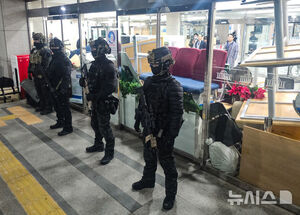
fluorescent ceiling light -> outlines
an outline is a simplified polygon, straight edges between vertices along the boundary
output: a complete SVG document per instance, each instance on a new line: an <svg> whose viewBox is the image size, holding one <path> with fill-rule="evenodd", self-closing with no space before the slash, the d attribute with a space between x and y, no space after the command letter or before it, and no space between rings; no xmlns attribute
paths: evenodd
<svg viewBox="0 0 300 215"><path fill-rule="evenodd" d="M84 14L84 18L87 19L102 18L113 18L111 17L115 18L116 16L116 12L114 11L112 12L106 12L94 13L90 13Z"/></svg>

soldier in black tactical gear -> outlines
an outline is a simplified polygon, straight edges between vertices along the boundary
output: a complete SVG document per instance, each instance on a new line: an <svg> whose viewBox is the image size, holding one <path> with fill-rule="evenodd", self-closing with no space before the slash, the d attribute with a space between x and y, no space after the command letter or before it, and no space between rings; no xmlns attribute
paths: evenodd
<svg viewBox="0 0 300 215"><path fill-rule="evenodd" d="M35 87L40 100L40 101L36 109L37 112L41 112L42 116L48 114L52 112L52 106L50 96L50 92L45 79L45 73L48 66L51 60L51 51L47 48L45 46L45 38L43 34L39 33L33 33L32 37L34 42L34 47L31 51L30 56L30 61L28 69L28 77L31 81L33 77Z"/></svg>
<svg viewBox="0 0 300 215"><path fill-rule="evenodd" d="M50 126L50 130L51 129L63 128L63 130L57 134L60 136L63 136L73 132L72 121L72 117L69 105L69 99L71 95L71 73L72 65L69 59L65 56L64 51L64 45L59 39L55 38L50 41L50 48L53 53L53 57L51 62L47 71L47 76L49 81L50 89L52 96L54 107L57 117L57 124Z"/></svg>
<svg viewBox="0 0 300 215"><path fill-rule="evenodd" d="M90 153L93 152L100 152L104 150L104 146L103 139L104 138L106 143L105 150L105 154L100 163L104 165L108 164L112 160L114 156L114 152L115 140L110 123L110 114L113 112L110 107L112 102L111 98L115 98L111 94L116 91L117 87L117 74L113 62L106 58L106 54L110 54L111 50L108 44L104 39L99 37L97 40L90 42L93 58L94 56L95 61L93 61L91 66L87 75L87 83L89 92L86 96L88 101L92 101L91 120L91 125L95 133L95 138L94 145L86 148L86 152ZM80 85L83 87L86 87L84 78L80 78Z"/></svg>
<svg viewBox="0 0 300 215"><path fill-rule="evenodd" d="M157 167L157 156L165 174L165 182L166 196L163 202L163 209L169 210L173 207L177 191L177 179L178 175L175 164L173 154L174 140L177 137L183 121L182 117L183 113L183 90L181 86L169 73L169 68L173 63L172 55L168 48L164 47L155 49L149 53L148 60L152 70L153 76L146 79L142 88L143 92L140 97L139 107L136 113L137 114L136 119L141 119L143 128L144 142L144 155L145 165L142 179L132 185L133 190L141 190L145 188L153 188L155 185L155 174ZM134 127L138 130L138 125Z"/></svg>

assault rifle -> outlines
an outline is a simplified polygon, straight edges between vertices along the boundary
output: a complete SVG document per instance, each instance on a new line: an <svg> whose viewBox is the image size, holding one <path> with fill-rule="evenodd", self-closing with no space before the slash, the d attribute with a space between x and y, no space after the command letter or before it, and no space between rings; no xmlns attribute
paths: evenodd
<svg viewBox="0 0 300 215"><path fill-rule="evenodd" d="M83 87L83 91L85 95L85 96L89 94L88 84L87 79L87 72L88 74L87 64L84 64L82 68L81 69L81 73L82 77L84 80L84 85L81 87ZM87 106L88 106L88 110L91 111L92 107L92 101L88 101Z"/></svg>
<svg viewBox="0 0 300 215"><path fill-rule="evenodd" d="M136 115L135 117L136 121L134 126L137 132L138 131L139 133L139 125L141 124L143 128L143 133L145 140L145 144L150 143L151 148L155 148L157 147L157 143L156 138L153 134L153 132L155 128L155 121L150 107L147 106L146 100L144 92L143 87L137 88L137 92L140 98L139 99L139 104L137 109L136 110Z"/></svg>
<svg viewBox="0 0 300 215"><path fill-rule="evenodd" d="M47 85L48 86L51 93L56 100L58 98L57 91L59 88L63 80L61 79L56 87L53 87L47 75L43 69L41 65L40 64L38 69L40 70L43 77Z"/></svg>

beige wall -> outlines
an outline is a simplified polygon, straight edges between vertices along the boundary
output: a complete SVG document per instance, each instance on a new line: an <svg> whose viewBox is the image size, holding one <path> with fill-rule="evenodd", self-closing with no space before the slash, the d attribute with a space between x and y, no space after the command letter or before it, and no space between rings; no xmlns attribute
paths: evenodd
<svg viewBox="0 0 300 215"><path fill-rule="evenodd" d="M28 29L26 18L25 4L24 0L0 0L0 76L12 77L11 66L10 60L12 55L16 55L29 54L29 44L27 28Z"/></svg>

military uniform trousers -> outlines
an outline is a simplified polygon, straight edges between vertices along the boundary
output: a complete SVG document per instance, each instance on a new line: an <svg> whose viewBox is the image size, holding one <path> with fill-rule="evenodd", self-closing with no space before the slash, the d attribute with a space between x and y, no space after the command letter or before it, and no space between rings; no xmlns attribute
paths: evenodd
<svg viewBox="0 0 300 215"><path fill-rule="evenodd" d="M65 130L70 130L72 127L72 116L70 108L69 98L68 94L63 93L59 92L56 92L56 97L53 93L52 95L53 103L56 114L58 121L59 122L63 124Z"/></svg>
<svg viewBox="0 0 300 215"><path fill-rule="evenodd" d="M145 145L144 143L144 155L145 165L143 173L143 177L142 180L150 184L155 183L155 173L157 169L157 161L158 159L164 171L165 175L165 182L166 196L176 197L177 191L177 183L178 173L175 164L174 158L173 156L174 140L167 140L163 137L161 138L157 138L157 150L152 149L149 144Z"/></svg>
<svg viewBox="0 0 300 215"><path fill-rule="evenodd" d="M46 84L46 81L42 78L35 77L34 80L34 84L38 95L40 100L39 105L42 110L52 110L52 104L50 91Z"/></svg>
<svg viewBox="0 0 300 215"><path fill-rule="evenodd" d="M95 133L95 143L97 144L101 144L104 137L106 144L105 151L113 153L115 144L115 140L110 123L110 117L111 119L110 112L104 107L104 103L100 101L101 102L94 102L93 100L92 104L91 119L91 126L93 129Z"/></svg>

